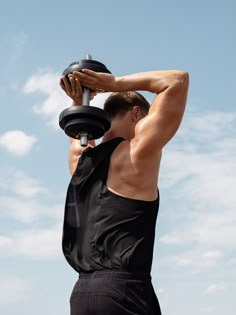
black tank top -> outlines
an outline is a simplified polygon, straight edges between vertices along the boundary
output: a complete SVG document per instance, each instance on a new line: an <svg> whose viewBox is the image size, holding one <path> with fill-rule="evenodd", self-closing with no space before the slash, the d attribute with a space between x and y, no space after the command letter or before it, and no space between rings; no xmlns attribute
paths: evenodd
<svg viewBox="0 0 236 315"><path fill-rule="evenodd" d="M152 263L156 221L159 205L159 193L156 201L144 201L127 198L117 195L108 190L106 184L108 173L111 154L124 138L116 138L92 148L89 148L85 150L80 158L78 165L69 185L66 199L63 232L63 251L66 258L70 265L78 272L88 272L96 270L111 269L123 269L134 272L150 273Z"/></svg>

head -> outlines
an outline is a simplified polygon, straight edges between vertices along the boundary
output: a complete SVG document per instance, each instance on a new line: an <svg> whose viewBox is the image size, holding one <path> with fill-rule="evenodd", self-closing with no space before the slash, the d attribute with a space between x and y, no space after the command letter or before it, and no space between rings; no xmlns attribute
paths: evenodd
<svg viewBox="0 0 236 315"><path fill-rule="evenodd" d="M149 108L150 106L146 99L140 94L137 92L130 91L128 92L115 92L111 94L105 102L104 106L104 110L108 113L111 119L111 124L112 122L111 128L109 132L112 137L119 136L124 138L129 139L133 138L136 124L139 121L148 114Z"/></svg>
<svg viewBox="0 0 236 315"><path fill-rule="evenodd" d="M106 101L104 105L104 109L109 115L111 119L112 120L116 118L121 118L125 116L129 111L133 112L134 115L138 116L139 120L148 114L149 109L150 105L147 101L140 93L131 91L127 91L129 92L115 92L110 95Z"/></svg>

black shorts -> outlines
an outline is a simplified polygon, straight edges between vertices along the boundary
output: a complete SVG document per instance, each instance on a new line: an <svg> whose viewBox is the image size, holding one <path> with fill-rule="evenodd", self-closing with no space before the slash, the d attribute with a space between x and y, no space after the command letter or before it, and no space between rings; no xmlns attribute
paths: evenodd
<svg viewBox="0 0 236 315"><path fill-rule="evenodd" d="M101 271L95 271L91 273L81 273L78 280L75 285L70 298L71 315L161 315L160 307L152 285L150 275L145 277L125 271L115 270L103 270Z"/></svg>

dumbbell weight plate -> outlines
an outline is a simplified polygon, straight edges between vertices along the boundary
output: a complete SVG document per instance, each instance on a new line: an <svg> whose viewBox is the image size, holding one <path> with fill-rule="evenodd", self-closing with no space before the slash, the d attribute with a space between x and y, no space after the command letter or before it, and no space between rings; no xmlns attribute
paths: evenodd
<svg viewBox="0 0 236 315"><path fill-rule="evenodd" d="M79 72L83 70L81 69L87 69L92 70L96 72L111 73L106 67L105 65L97 61L93 60L82 59L82 60L74 62L69 65L69 67L64 70L63 75L66 76L69 74L73 73L73 71L77 71Z"/></svg>
<svg viewBox="0 0 236 315"><path fill-rule="evenodd" d="M88 134L88 139L97 139L103 136L103 135L110 127L110 119L108 115L105 111L101 109L96 107L86 106L73 106L66 109L60 114L59 119L59 125L65 132L69 137L80 139L79 133L84 132Z"/></svg>

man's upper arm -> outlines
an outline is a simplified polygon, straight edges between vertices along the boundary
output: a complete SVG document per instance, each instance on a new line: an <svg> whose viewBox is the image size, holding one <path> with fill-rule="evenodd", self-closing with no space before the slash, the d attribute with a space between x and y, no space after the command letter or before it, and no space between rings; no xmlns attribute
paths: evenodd
<svg viewBox="0 0 236 315"><path fill-rule="evenodd" d="M86 147L82 147L80 144L80 140L70 138L70 146L68 160L69 168L71 175L73 175L75 171L80 157L84 150L88 147L94 147L95 145L95 141L93 140L89 140L88 142L88 146Z"/></svg>
<svg viewBox="0 0 236 315"><path fill-rule="evenodd" d="M156 96L149 110L149 114L138 123L135 128L135 136L131 142L136 153L142 155L142 157L158 154L170 139L174 136L180 125L184 112L187 98L188 84L188 74L184 72L180 72L179 77L175 84Z"/></svg>

